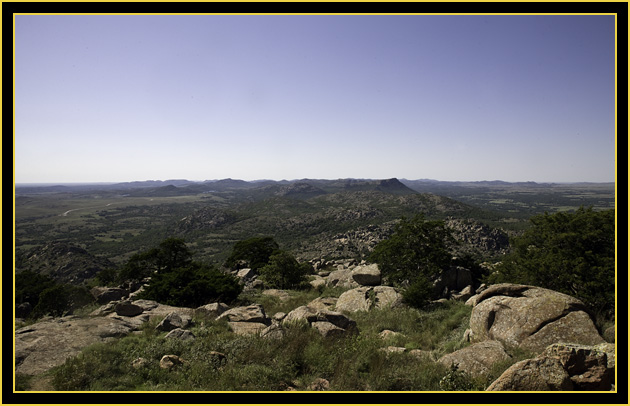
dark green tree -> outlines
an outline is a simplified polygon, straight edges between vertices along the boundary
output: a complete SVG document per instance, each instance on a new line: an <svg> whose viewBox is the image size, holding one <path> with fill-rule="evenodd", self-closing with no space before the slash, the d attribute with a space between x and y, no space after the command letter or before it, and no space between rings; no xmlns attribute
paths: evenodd
<svg viewBox="0 0 630 406"><path fill-rule="evenodd" d="M184 266L157 273L151 280L140 297L146 299L154 300L160 303L174 306L195 307L214 302L223 302L230 303L241 293L242 287L234 276L225 273L211 266L194 262L192 262Z"/></svg>
<svg viewBox="0 0 630 406"><path fill-rule="evenodd" d="M449 230L443 221L427 221L423 214L419 214L409 220L403 217L395 227L393 234L388 238L378 243L369 258L373 262L378 264L384 280L391 284L402 286L408 286L409 291L403 292L403 296L407 296L406 301L415 306L431 299L429 286L432 277L450 266L452 257L448 247L454 240Z"/></svg>
<svg viewBox="0 0 630 406"><path fill-rule="evenodd" d="M26 270L15 274L15 300L16 304L28 302L33 306L37 304L40 296L43 291L56 285L56 282L51 278L49 276L36 273L30 270Z"/></svg>
<svg viewBox="0 0 630 406"><path fill-rule="evenodd" d="M312 268L308 263L299 263L293 255L285 251L279 251L271 256L267 265L263 266L260 270L260 278L264 281L266 285L272 288L285 289L294 289L304 287L306 280L306 276L311 272Z"/></svg>
<svg viewBox="0 0 630 406"><path fill-rule="evenodd" d="M259 269L266 265L269 261L271 256L279 250L279 246L272 237L255 237L236 242L229 257L225 262L224 266L233 269L239 268L239 264L244 263L244 266L254 269Z"/></svg>
<svg viewBox="0 0 630 406"><path fill-rule="evenodd" d="M452 256L447 245L454 240L443 221L426 221L423 214L419 214L410 220L403 217L395 227L394 232L390 237L377 244L370 256L370 261L378 263L382 275L391 283L400 284L406 281L411 282L419 277L429 277L447 268L451 263Z"/></svg>
<svg viewBox="0 0 630 406"><path fill-rule="evenodd" d="M150 249L146 251L134 254L120 270L118 274L118 282L136 282L155 274L164 272L168 273L180 267L184 267L192 263L192 252L186 245L184 239L174 238L168 238L160 243L158 247Z"/></svg>
<svg viewBox="0 0 630 406"><path fill-rule="evenodd" d="M488 278L489 283L505 282L529 284L569 294L583 301L596 313L609 313L614 310L615 288L615 210L595 211L591 208L580 207L575 213L563 212L535 216L530 219L532 226L521 235L511 240L512 251Z"/></svg>

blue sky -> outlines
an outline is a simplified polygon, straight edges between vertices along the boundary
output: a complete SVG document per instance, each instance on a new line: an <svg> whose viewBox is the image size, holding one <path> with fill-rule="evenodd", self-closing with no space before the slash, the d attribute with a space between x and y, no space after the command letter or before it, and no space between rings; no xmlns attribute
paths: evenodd
<svg viewBox="0 0 630 406"><path fill-rule="evenodd" d="M554 182L615 181L615 16L590 16L447 16L414 15L384 16L265 16L19 15L15 17L15 182L111 182L156 179L206 179L395 178L475 181L488 180Z"/></svg>

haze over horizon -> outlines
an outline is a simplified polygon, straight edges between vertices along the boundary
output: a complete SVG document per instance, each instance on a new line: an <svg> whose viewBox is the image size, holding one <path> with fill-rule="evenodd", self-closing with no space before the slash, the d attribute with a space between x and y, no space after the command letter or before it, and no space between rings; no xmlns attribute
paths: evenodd
<svg viewBox="0 0 630 406"><path fill-rule="evenodd" d="M549 183L615 181L615 15L460 16L456 15L349 16L123 15L15 15L15 98L14 177L16 183L111 183L149 180L268 179L433 179L443 181L492 181Z"/></svg>

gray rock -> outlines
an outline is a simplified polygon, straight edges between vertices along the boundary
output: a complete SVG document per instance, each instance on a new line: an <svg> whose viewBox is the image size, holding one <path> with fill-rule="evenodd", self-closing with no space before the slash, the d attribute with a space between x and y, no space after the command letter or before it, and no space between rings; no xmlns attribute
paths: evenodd
<svg viewBox="0 0 630 406"><path fill-rule="evenodd" d="M558 342L571 342L591 345L605 342L599 335L582 302L570 296L546 289L525 285L501 284L491 286L478 295L478 300L471 313L470 324L473 341L497 340L508 346L521 347L536 352L541 352L549 345Z"/></svg>
<svg viewBox="0 0 630 406"><path fill-rule="evenodd" d="M282 339L285 335L285 331L283 327L279 324L274 323L261 331L260 333L260 337L269 339L276 340Z"/></svg>
<svg viewBox="0 0 630 406"><path fill-rule="evenodd" d="M337 331L327 324L313 324L319 322L326 322L344 331L344 334L349 333L354 333L358 332L355 321L341 313L328 310L317 309L306 306L300 306L287 314L287 315L283 320L283 324L287 325L303 323L307 323L311 325L311 327L317 328L319 332L323 335L337 334ZM335 332L330 331L335 330Z"/></svg>
<svg viewBox="0 0 630 406"><path fill-rule="evenodd" d="M161 358L160 363L160 368L165 369L172 369L178 366L182 365L187 362L186 361L178 356L176 355L165 355Z"/></svg>
<svg viewBox="0 0 630 406"><path fill-rule="evenodd" d="M194 314L199 317L215 318L219 316L226 311L229 310L229 306L223 303L210 303L196 308Z"/></svg>
<svg viewBox="0 0 630 406"><path fill-rule="evenodd" d="M238 278L244 281L253 279L257 276L257 272L250 268L245 268L240 270L239 270L236 275Z"/></svg>
<svg viewBox="0 0 630 406"><path fill-rule="evenodd" d="M385 308L398 306L402 301L402 297L395 288L384 286L377 286L373 287L361 287L349 290L340 295L335 306L336 311L352 312L361 311L367 311L373 308Z"/></svg>
<svg viewBox="0 0 630 406"><path fill-rule="evenodd" d="M156 330L161 331L170 331L178 328L183 329L187 327L191 323L191 318L189 315L176 312L171 312L156 326Z"/></svg>
<svg viewBox="0 0 630 406"><path fill-rule="evenodd" d="M335 307L335 306L339 298L333 297L318 297L307 304L308 307L319 310L328 310L332 311Z"/></svg>
<svg viewBox="0 0 630 406"><path fill-rule="evenodd" d="M535 358L517 362L509 368L485 390L489 391L568 391L574 389L573 384L569 376L558 359L552 358Z"/></svg>
<svg viewBox="0 0 630 406"><path fill-rule="evenodd" d="M315 328L323 337L341 337L347 334L346 330L335 325L327 321L318 321L311 323L311 327Z"/></svg>
<svg viewBox="0 0 630 406"><path fill-rule="evenodd" d="M191 331L179 328L176 328L172 330L164 337L166 338L173 339L177 339L185 341L190 340L194 340L195 338L194 334Z"/></svg>
<svg viewBox="0 0 630 406"><path fill-rule="evenodd" d="M252 305L233 308L226 311L216 318L219 319L227 318L228 321L233 322L241 322L262 323L268 325L270 322L265 313L263 307L259 304L252 304Z"/></svg>
<svg viewBox="0 0 630 406"><path fill-rule="evenodd" d="M371 265L360 266L356 267L351 273L353 280L362 286L375 286L380 285L381 281L381 273L379 269L377 264L369 264Z"/></svg>
<svg viewBox="0 0 630 406"><path fill-rule="evenodd" d="M144 310L143 308L128 301L121 301L114 306L114 310L116 314L120 316L133 317L142 314Z"/></svg>
<svg viewBox="0 0 630 406"><path fill-rule="evenodd" d="M497 341L485 341L483 342L474 344L439 358L438 362L448 367L454 364L461 370L466 372L473 376L487 374L495 363L508 360L511 358L506 352L502 344Z"/></svg>
<svg viewBox="0 0 630 406"><path fill-rule="evenodd" d="M237 321L235 322L228 322L229 327L235 334L240 335L252 335L261 333L269 326L263 323L257 322L249 322Z"/></svg>
<svg viewBox="0 0 630 406"><path fill-rule="evenodd" d="M326 277L327 285L330 286L335 287L354 288L360 286L352 277L352 270L345 268L341 265L339 266L342 268L332 272Z"/></svg>
<svg viewBox="0 0 630 406"><path fill-rule="evenodd" d="M470 285L473 285L472 275L471 271L462 267L452 267L452 268L442 271L433 282L434 288L434 293L439 297L447 297L448 292L458 292Z"/></svg>
<svg viewBox="0 0 630 406"><path fill-rule="evenodd" d="M548 357L558 359L571 378L575 390L592 391L610 391L614 382L615 354L615 348L614 344L606 343L592 346L564 343L558 343L547 347L539 357Z"/></svg>

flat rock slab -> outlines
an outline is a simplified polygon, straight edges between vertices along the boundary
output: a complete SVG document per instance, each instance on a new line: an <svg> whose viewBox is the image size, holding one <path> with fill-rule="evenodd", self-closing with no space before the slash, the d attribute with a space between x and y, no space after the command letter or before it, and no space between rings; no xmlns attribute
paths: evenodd
<svg viewBox="0 0 630 406"><path fill-rule="evenodd" d="M36 375L47 371L53 367L63 364L67 358L75 356L86 346L124 336L137 328L124 320L111 317L78 318L74 316L70 316L47 321L39 322L17 330L15 336L16 374Z"/></svg>
<svg viewBox="0 0 630 406"><path fill-rule="evenodd" d="M126 336L132 332L140 329L142 325L152 317L162 317L174 311L192 315L193 309L161 305L153 301L139 300L132 303L143 308L143 313L138 316L132 317L120 316L113 312L93 317L85 317L69 316L44 320L16 330L15 339L16 373L31 375L37 375L43 373L56 366L63 364L67 358L78 355L82 349L91 344L108 341Z"/></svg>

